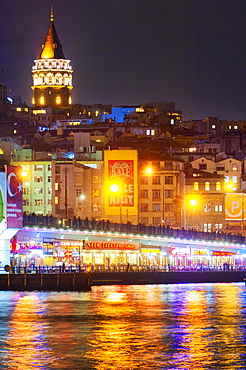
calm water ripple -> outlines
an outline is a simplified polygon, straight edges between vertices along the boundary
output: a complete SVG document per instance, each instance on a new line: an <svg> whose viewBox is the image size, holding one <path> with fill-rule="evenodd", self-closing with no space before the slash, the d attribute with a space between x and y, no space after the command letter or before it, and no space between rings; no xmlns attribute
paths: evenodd
<svg viewBox="0 0 246 370"><path fill-rule="evenodd" d="M228 370L246 369L246 288L243 283L231 284L192 284L94 287L90 293L62 292L0 292L0 369L19 370L48 369L71 370L83 369L108 370L138 369L143 370L153 369L157 370L164 369L187 370L224 369Z"/></svg>

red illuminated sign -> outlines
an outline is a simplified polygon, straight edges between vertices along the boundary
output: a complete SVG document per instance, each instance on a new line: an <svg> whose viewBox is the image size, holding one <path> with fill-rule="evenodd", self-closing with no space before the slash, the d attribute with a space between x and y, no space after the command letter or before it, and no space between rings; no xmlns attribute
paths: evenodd
<svg viewBox="0 0 246 370"><path fill-rule="evenodd" d="M120 194L110 194L109 205L111 207L119 206L126 207L134 207L134 160L108 160L108 177L110 182L114 182L121 187Z"/></svg>
<svg viewBox="0 0 246 370"><path fill-rule="evenodd" d="M227 256L236 255L236 253L231 252L217 251L212 251L212 255L215 256Z"/></svg>
<svg viewBox="0 0 246 370"><path fill-rule="evenodd" d="M91 242L87 244L86 245L86 249L110 249L127 250L133 250L135 249L135 245L129 244L121 244L113 242Z"/></svg>

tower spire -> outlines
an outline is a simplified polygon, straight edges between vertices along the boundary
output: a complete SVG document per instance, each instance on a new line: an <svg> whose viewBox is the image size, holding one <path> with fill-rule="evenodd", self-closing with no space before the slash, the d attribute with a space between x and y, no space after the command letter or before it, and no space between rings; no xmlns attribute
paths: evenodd
<svg viewBox="0 0 246 370"><path fill-rule="evenodd" d="M53 5L51 5L50 17L50 21L53 22L54 20L54 12Z"/></svg>

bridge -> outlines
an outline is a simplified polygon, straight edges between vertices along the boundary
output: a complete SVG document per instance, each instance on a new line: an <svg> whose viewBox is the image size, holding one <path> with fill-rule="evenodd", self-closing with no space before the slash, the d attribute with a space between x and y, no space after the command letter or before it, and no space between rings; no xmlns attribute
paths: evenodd
<svg viewBox="0 0 246 370"><path fill-rule="evenodd" d="M76 219L77 218L68 219L58 218L51 216L47 216L30 214L30 215L23 215L23 228L41 228L53 230L60 230L60 232L72 231L77 230L75 231L88 232L95 231L100 233L100 235L104 234L113 233L117 236L121 235L123 237L135 236L139 237L155 237L160 238L164 237L179 240L185 243L184 238L186 241L220 242L244 246L246 239L245 235L217 232L207 232L191 229L179 229L163 225L155 226L157 225L152 225L124 223L119 223L102 220Z"/></svg>

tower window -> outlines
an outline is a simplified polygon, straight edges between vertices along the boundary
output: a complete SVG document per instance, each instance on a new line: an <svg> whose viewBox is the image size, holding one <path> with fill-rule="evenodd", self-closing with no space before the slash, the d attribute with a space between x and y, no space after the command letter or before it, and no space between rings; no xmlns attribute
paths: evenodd
<svg viewBox="0 0 246 370"><path fill-rule="evenodd" d="M56 99L56 104L60 104L61 103L61 99L60 96L57 96Z"/></svg>
<svg viewBox="0 0 246 370"><path fill-rule="evenodd" d="M41 96L40 99L40 104L43 105L45 104L45 101L44 96Z"/></svg>

